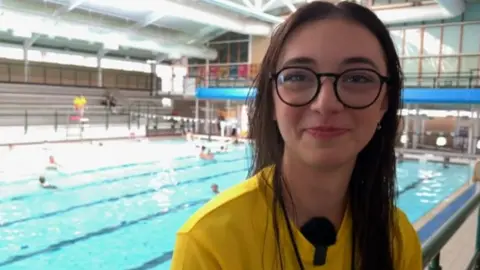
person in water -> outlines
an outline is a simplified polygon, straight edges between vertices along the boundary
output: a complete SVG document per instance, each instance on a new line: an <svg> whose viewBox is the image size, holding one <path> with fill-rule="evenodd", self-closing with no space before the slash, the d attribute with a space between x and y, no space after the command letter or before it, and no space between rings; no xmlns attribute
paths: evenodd
<svg viewBox="0 0 480 270"><path fill-rule="evenodd" d="M201 159L208 160L213 160L214 158L214 154L209 150L204 146L201 147L200 155L199 155Z"/></svg>
<svg viewBox="0 0 480 270"><path fill-rule="evenodd" d="M53 155L49 155L48 159L48 163L45 168L48 171L57 171L59 169L60 165L56 160L54 156Z"/></svg>
<svg viewBox="0 0 480 270"><path fill-rule="evenodd" d="M192 215L178 231L171 264L172 270L249 269L304 270L309 269L340 270L423 270L421 245L417 233L404 213L396 207L396 176L395 147L403 76L395 45L385 25L371 10L356 3L343 1L335 4L321 1L314 1L303 6L286 18L274 32L259 70L255 85L256 95L249 105L249 137L252 141L251 177L217 196ZM329 242L325 257L314 259L316 238L310 234L328 234Z"/></svg>
<svg viewBox="0 0 480 270"><path fill-rule="evenodd" d="M216 184L212 184L211 187L211 189L214 194L218 194L219 192L218 185Z"/></svg>
<svg viewBox="0 0 480 270"><path fill-rule="evenodd" d="M41 187L45 189L58 189L58 187L54 185L49 184L46 180L45 176L41 175L39 178L39 182Z"/></svg>

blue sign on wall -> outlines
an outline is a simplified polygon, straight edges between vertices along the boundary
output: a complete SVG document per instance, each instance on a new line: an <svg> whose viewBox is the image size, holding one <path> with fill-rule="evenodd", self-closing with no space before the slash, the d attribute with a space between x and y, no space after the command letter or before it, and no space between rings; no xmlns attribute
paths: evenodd
<svg viewBox="0 0 480 270"><path fill-rule="evenodd" d="M441 104L480 104L480 88L463 89L453 88L405 88L402 94L403 103L410 104L434 103ZM256 89L252 88L196 88L196 98L201 99L230 100L245 100L249 97L254 97L256 93Z"/></svg>

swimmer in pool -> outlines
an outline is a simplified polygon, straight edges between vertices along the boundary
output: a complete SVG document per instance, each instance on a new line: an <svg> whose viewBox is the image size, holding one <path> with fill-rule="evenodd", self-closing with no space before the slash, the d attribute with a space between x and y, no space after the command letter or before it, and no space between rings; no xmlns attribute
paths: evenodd
<svg viewBox="0 0 480 270"><path fill-rule="evenodd" d="M212 184L211 187L211 189L214 194L218 194L219 192L218 185L216 184Z"/></svg>
<svg viewBox="0 0 480 270"><path fill-rule="evenodd" d="M50 185L50 184L46 182L46 180L45 176L41 175L39 178L39 182L42 188L47 189L58 189L57 186L53 185Z"/></svg>
<svg viewBox="0 0 480 270"><path fill-rule="evenodd" d="M212 160L214 159L214 155L209 149L208 152L205 146L202 146L201 149L200 155L199 155L201 159L208 160Z"/></svg>
<svg viewBox="0 0 480 270"><path fill-rule="evenodd" d="M59 167L61 167L60 164L59 165L53 155L50 155L49 157L49 161L45 169L50 171L54 171L58 170Z"/></svg>
<svg viewBox="0 0 480 270"><path fill-rule="evenodd" d="M193 141L193 134L189 129L186 134L186 140L189 141Z"/></svg>

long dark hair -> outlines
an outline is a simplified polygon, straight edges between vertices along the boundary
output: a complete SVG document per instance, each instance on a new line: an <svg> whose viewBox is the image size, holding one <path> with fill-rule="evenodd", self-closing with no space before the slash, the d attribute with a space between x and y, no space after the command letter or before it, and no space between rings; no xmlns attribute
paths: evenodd
<svg viewBox="0 0 480 270"><path fill-rule="evenodd" d="M376 132L368 144L358 155L349 186L349 197L353 228L355 258L355 268L362 270L380 269L385 270L394 270L393 239L397 232L395 217L396 185L396 167L394 146L399 119L397 112L400 107L400 92L403 87L403 77L398 56L388 30L373 12L363 6L348 2L342 2L336 5L330 3L317 1L303 6L290 16L275 31L261 65L259 73L254 84L257 89L257 94L249 105L249 136L253 142L253 160L249 175L254 175L271 165L281 166L285 144L280 133L277 125L272 116L274 109L274 92L269 74L276 71L277 61L287 38L299 27L312 22L334 17L349 20L363 26L376 36L382 48L386 61L389 80L387 87L388 107L380 123L381 129ZM280 170L276 168L272 188L274 193L273 200L272 219L281 268L283 269L283 262L281 250L289 250L281 247L279 236L278 205L282 205L282 179L279 175Z"/></svg>

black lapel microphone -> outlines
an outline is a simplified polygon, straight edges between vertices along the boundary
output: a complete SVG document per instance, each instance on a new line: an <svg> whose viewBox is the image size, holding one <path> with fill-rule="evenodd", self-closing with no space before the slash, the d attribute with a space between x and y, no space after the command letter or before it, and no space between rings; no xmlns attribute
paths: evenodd
<svg viewBox="0 0 480 270"><path fill-rule="evenodd" d="M316 217L311 219L307 222L301 227L301 232L304 236L315 248L313 263L316 266L323 266L326 262L327 250L329 246L334 245L336 241L336 231L333 224L325 217Z"/></svg>

